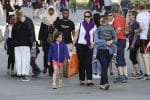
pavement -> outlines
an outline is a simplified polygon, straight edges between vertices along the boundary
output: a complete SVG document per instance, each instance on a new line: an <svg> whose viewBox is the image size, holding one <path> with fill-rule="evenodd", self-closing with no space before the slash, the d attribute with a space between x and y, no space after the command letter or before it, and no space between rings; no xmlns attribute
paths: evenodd
<svg viewBox="0 0 150 100"><path fill-rule="evenodd" d="M71 78L63 78L64 86L61 88L55 90L51 88L52 81L52 77L49 77L48 74L44 75L45 74L39 74L41 75L37 78L33 78L30 76L28 77L32 80L28 82L22 82L18 81L18 78L13 78L6 74L7 64L7 57L6 52L3 48L3 43L0 43L0 100L98 100L102 99L107 100L149 100L150 98L150 81L138 80L130 79L129 78L128 83L120 84L114 84L113 82L114 78L110 78L110 82L111 86L110 85L110 90L106 91L102 90L99 89L99 80L94 79L93 81L95 85L90 87L84 86L80 86L79 84L78 75L75 76ZM82 19L83 14L84 10L79 10L77 14L71 14L70 17L73 20L77 23L81 21ZM43 59L42 61L43 54L41 48L40 49L41 51L38 57L37 62L38 65L42 70L43 66ZM129 60L129 56L128 58L129 51L126 50L126 57L128 69L128 73L131 73L132 67L131 63ZM36 32L38 36L38 29L40 24L40 20L38 19L33 19L34 23L36 27ZM30 17L32 16L32 12L30 8L24 8L26 14ZM5 24L5 18L0 18L0 28L4 28ZM113 70L116 75L116 68L113 64ZM144 71L143 64L141 62L141 66Z"/></svg>

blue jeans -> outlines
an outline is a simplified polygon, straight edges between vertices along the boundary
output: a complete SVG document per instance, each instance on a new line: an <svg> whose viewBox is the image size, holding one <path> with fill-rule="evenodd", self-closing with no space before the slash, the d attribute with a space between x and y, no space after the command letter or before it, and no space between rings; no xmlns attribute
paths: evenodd
<svg viewBox="0 0 150 100"><path fill-rule="evenodd" d="M97 60L96 62L92 63L93 74L95 74L100 75L101 73L101 65L99 61Z"/></svg>
<svg viewBox="0 0 150 100"><path fill-rule="evenodd" d="M108 83L108 77L107 72L108 74L108 68L112 57L110 53L109 54L109 50L105 49L99 49L97 53L97 58L99 61L101 65L101 78L100 85L103 85Z"/></svg>

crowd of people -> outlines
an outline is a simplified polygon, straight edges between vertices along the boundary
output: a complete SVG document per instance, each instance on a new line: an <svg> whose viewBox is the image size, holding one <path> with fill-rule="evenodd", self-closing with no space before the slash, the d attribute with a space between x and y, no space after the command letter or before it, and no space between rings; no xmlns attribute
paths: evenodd
<svg viewBox="0 0 150 100"><path fill-rule="evenodd" d="M6 26L4 38L4 48L7 52L8 56L8 62L7 73L13 76L16 74L20 81L29 81L28 75L29 77L30 65L32 69L33 76L37 76L41 73L41 69L36 65L36 59L40 51L38 46L41 46L43 51L43 69L42 71L45 75L48 71L48 74L53 77L52 89L56 89L63 86L63 73L64 61L65 59L70 60L69 52L72 52L73 48L76 47L76 52L78 57L79 63L79 84L82 86L86 85L89 86L94 86L93 78L100 79L100 89L104 90L108 90L110 86L108 72L110 76L114 74L112 70L112 63L116 64L117 70L117 75L113 83L127 83L129 76L127 72L127 66L125 56L126 39L129 38L129 57L132 63L133 67L133 71L131 75L136 79L150 80L150 76L149 55L147 50L149 41L149 35L150 13L146 9L145 2L141 1L138 9L134 6L128 9L128 13L123 13L121 7L112 8L111 6L106 6L106 11L104 15L101 15L98 10L94 15L89 9L83 13L83 20L75 27L75 23L69 19L69 10L65 7L66 8L61 8L62 18L59 17L57 11L56 6L50 5L42 17L38 38L39 44L35 37L35 30L34 25L31 19L25 15L22 9L18 9L15 13L8 14L7 24ZM140 68L139 53L143 60L145 71ZM57 78L59 75L59 81L57 84Z"/></svg>

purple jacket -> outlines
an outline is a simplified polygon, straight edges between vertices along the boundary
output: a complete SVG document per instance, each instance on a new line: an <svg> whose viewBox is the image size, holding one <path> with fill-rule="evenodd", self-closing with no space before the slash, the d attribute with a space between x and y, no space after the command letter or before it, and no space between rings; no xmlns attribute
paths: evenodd
<svg viewBox="0 0 150 100"><path fill-rule="evenodd" d="M59 62L64 62L65 57L66 58L69 59L69 54L66 44L63 42L58 43L54 42L50 45L50 47L48 53L48 62L52 62L50 61L55 60Z"/></svg>

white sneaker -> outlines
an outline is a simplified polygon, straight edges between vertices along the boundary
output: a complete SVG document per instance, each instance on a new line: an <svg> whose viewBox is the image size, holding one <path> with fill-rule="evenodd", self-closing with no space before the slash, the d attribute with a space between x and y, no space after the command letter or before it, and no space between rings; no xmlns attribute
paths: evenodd
<svg viewBox="0 0 150 100"><path fill-rule="evenodd" d="M96 79L100 79L102 77L100 75L96 75Z"/></svg>
<svg viewBox="0 0 150 100"><path fill-rule="evenodd" d="M97 79L97 75L93 74L92 77L95 79Z"/></svg>
<svg viewBox="0 0 150 100"><path fill-rule="evenodd" d="M57 89L57 85L56 84L52 84L52 89Z"/></svg>
<svg viewBox="0 0 150 100"><path fill-rule="evenodd" d="M62 80L59 80L59 87L60 89L63 85L63 84Z"/></svg>

